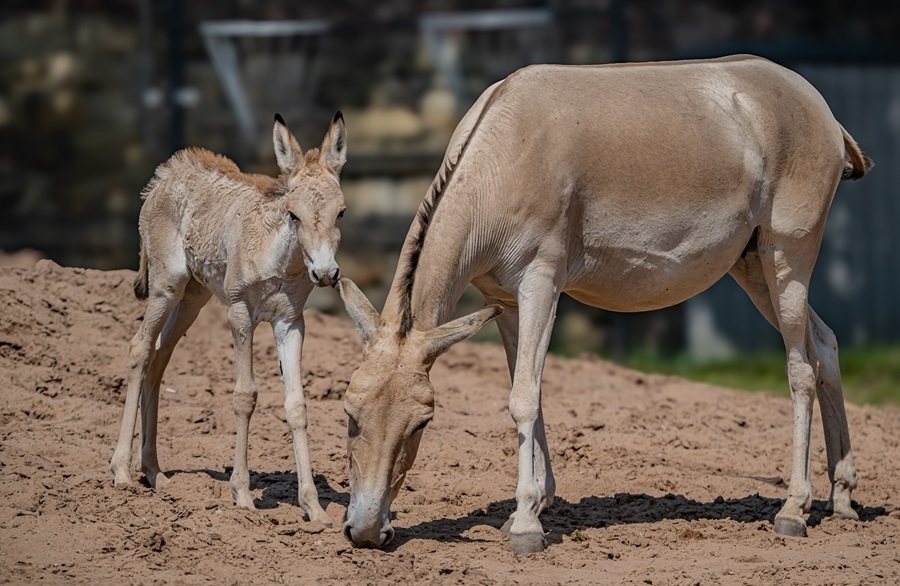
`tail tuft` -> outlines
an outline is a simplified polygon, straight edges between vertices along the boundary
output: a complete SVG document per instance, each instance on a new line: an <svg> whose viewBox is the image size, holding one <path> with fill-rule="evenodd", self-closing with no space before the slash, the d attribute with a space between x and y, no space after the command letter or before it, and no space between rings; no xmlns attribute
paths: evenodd
<svg viewBox="0 0 900 586"><path fill-rule="evenodd" d="M874 163L870 157L863 151L849 133L841 126L845 150L845 160L844 169L841 178L843 180L855 180L863 177L874 167Z"/></svg>
<svg viewBox="0 0 900 586"><path fill-rule="evenodd" d="M134 293L138 300L145 300L148 298L149 290L148 259L145 247L142 240L140 250L140 258L139 271L134 281Z"/></svg>

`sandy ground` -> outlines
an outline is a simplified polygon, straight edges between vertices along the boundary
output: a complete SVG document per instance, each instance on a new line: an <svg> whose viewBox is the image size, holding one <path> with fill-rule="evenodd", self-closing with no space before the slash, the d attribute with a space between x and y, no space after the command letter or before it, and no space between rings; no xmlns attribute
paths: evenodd
<svg viewBox="0 0 900 586"><path fill-rule="evenodd" d="M42 260L35 269L0 268L0 582L185 583L380 583L889 584L900 584L900 410L847 406L860 483L856 493L860 522L825 517L823 506L828 494L824 445L817 412L811 464L815 500L807 539L785 539L773 533L771 522L786 491L782 479L789 475L791 409L788 399L734 391L630 371L596 359L547 359L544 406L558 487L558 502L542 517L550 547L543 553L519 559L510 552L498 528L514 508L516 433L507 412L508 376L500 347L462 344L440 359L431 376L437 390L437 412L422 441L419 458L395 504L397 537L387 551L354 550L338 531L306 523L296 502L296 481L274 345L267 325L258 329L255 359L260 398L251 426L250 462L257 513L234 508L227 481L233 455L232 356L223 307L209 305L177 351L162 384L159 458L173 483L157 495L134 473L132 487L115 489L108 468L121 415L127 348L143 310L131 292L133 272L69 269ZM340 399L360 355L356 335L348 322L309 311L303 364L309 406L313 469L322 500L334 521L342 520L348 500L344 443L346 425Z"/></svg>

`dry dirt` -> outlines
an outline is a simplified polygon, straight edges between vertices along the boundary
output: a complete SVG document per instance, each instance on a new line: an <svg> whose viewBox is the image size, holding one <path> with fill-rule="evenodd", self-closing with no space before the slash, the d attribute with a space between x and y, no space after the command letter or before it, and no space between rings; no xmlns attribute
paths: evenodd
<svg viewBox="0 0 900 586"><path fill-rule="evenodd" d="M827 518L822 510L828 491L822 434L818 419L814 430L811 468L815 498L807 539L785 539L773 533L771 522L786 491L781 479L788 475L791 410L788 399L734 391L630 371L597 359L548 358L544 388L545 415L558 485L558 502L542 517L550 547L544 553L516 559L498 529L514 507L516 433L506 410L509 380L500 347L462 344L440 360L431 375L437 390L437 412L422 441L419 458L395 504L397 537L387 551L354 550L338 531L306 523L296 502L296 484L275 351L267 326L258 329L256 351L259 403L251 425L250 462L258 513L234 508L227 481L233 455L232 356L223 307L211 304L182 342L162 383L159 457L173 482L162 494L153 493L135 473L133 487L115 489L108 469L121 413L127 348L143 310L131 293L132 272L70 269L42 260L35 269L0 268L0 582L185 583L374 583L849 584L900 583L900 469L900 410L848 405L860 485L855 493L861 522ZM345 423L340 397L359 358L359 344L348 321L309 312L304 362L313 462L319 492L333 520L342 520L348 500L344 447Z"/></svg>

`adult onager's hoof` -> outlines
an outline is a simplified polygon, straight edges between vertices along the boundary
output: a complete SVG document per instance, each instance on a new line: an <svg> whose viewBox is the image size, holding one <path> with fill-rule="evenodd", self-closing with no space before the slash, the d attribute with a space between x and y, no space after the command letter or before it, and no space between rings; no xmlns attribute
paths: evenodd
<svg viewBox="0 0 900 586"><path fill-rule="evenodd" d="M148 470L144 471L145 476L149 484L154 490L159 491L165 488L170 482L168 478L165 474L157 469L158 470Z"/></svg>
<svg viewBox="0 0 900 586"><path fill-rule="evenodd" d="M774 523L774 528L776 533L781 535L793 537L806 537L807 533L807 527L805 522L801 517L789 516L776 516Z"/></svg>
<svg viewBox="0 0 900 586"><path fill-rule="evenodd" d="M546 542L542 533L529 533L520 535L509 534L509 546L512 551L518 555L524 555L541 552L546 548Z"/></svg>
<svg viewBox="0 0 900 586"><path fill-rule="evenodd" d="M859 516L849 503L831 500L826 506L826 511L831 513L833 517L852 520L859 520Z"/></svg>

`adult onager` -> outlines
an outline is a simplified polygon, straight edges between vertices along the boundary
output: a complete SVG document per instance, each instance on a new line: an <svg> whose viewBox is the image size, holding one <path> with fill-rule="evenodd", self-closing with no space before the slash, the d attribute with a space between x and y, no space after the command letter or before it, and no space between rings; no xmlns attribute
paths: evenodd
<svg viewBox="0 0 900 586"><path fill-rule="evenodd" d="M331 525L328 517L319 504L310 466L307 436L307 419L300 362L304 330L303 307L314 286L335 285L341 274L334 257L341 238L337 223L346 211L338 177L347 157L346 129L341 112L335 114L321 148L304 152L279 115L275 116L273 136L277 162L282 173L276 178L241 173L233 161L201 149L181 150L157 168L155 175L144 190L139 225L141 240L140 272L134 284L137 297L149 300L144 319L131 344L127 394L118 443L110 465L117 484L130 482L131 449L138 403L141 398L142 450L140 465L150 484L157 489L167 481L158 464L156 444L159 385L174 348L213 294L227 305L235 352L236 383L234 400L237 428L234 466L230 482L234 500L239 506L253 509L247 460L248 430L257 395L252 363L252 337L259 321L272 323L285 391L285 414L292 431L299 486L299 503L311 520Z"/></svg>
<svg viewBox="0 0 900 586"><path fill-rule="evenodd" d="M441 167L407 235L385 309L380 316L350 280L341 279L341 294L364 342L364 358L347 391L351 497L344 532L355 545L382 547L394 535L389 523L389 507L415 457L424 425L433 417L434 396L428 373L437 356L497 315L513 384L508 406L518 431L517 509L504 527L515 552L531 552L545 545L539 515L552 501L555 489L541 406L541 377L558 299L563 292L589 305L630 313L673 305L703 291L728 272L746 291L757 308L783 334L794 413L793 464L787 500L775 520L776 532L805 535L804 513L810 508L809 443L813 393L818 393L824 422L833 514L855 518L850 495L857 482L844 409L835 337L808 305L808 287L830 203L840 178L861 178L872 165L811 85L795 73L758 57L737 56L713 60L581 67L546 65L528 67L487 89L457 127ZM445 324L467 283L475 284L491 305L467 317Z"/></svg>

